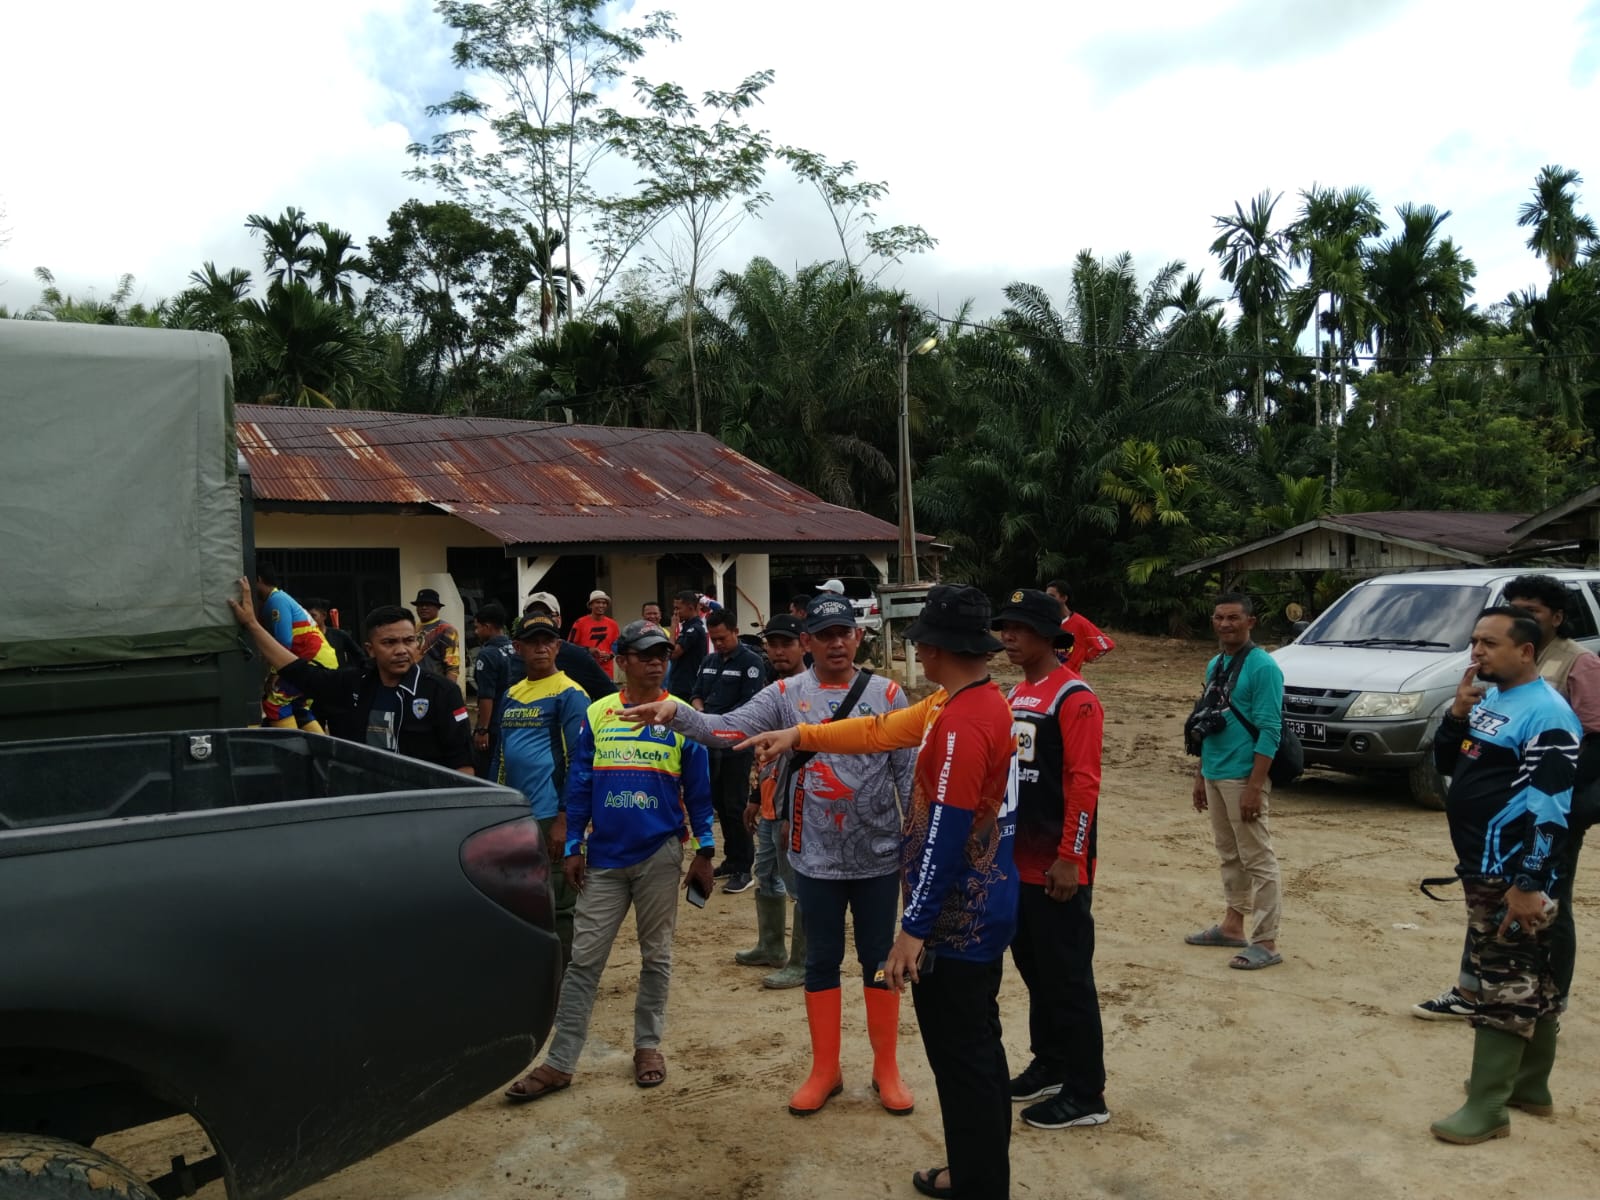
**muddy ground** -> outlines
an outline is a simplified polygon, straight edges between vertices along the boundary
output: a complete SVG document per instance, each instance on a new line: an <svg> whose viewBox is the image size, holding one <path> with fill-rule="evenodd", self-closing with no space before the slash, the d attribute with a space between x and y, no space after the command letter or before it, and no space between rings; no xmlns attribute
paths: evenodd
<svg viewBox="0 0 1600 1200"><path fill-rule="evenodd" d="M1017 1124L1012 1146L1014 1196L1155 1198L1390 1197L1440 1198L1513 1193L1563 1200L1600 1197L1600 1020L1594 865L1578 886L1580 962L1554 1079L1558 1113L1548 1120L1516 1115L1511 1139L1465 1149L1435 1142L1426 1125L1457 1106L1472 1036L1462 1024L1415 1021L1407 1009L1452 980L1463 925L1460 905L1432 903L1416 891L1418 877L1447 872L1451 861L1442 815L1414 808L1401 784L1316 772L1273 798L1274 834L1285 880L1284 965L1253 973L1227 970L1225 952L1184 946L1182 935L1221 916L1219 887L1207 820L1189 806L1191 762L1182 756L1180 727L1208 651L1200 644L1122 636L1117 652L1087 670L1108 711L1096 910L1099 940L1097 966L1107 1042L1109 1125L1048 1133ZM937 1105L908 1000L902 1020L903 1071L919 1102L915 1115L897 1120L879 1109L869 1094L870 1060L858 990L846 988L845 1094L804 1122L788 1115L783 1104L808 1063L801 993L762 991L758 971L734 966L731 953L754 940L753 892L681 914L667 1041L669 1082L645 1093L630 1083L631 1005L637 954L625 932L605 977L582 1070L571 1091L515 1110L492 1096L302 1194L305 1200L507 1200L531 1196L594 1198L911 1197L910 1171L944 1161ZM198 1150L199 1136L172 1123L122 1135L105 1147L139 1166L158 1171L176 1136ZM1000 1000L1013 1069L1026 1063L1026 993L1009 965ZM200 1195L222 1200L220 1183Z"/></svg>

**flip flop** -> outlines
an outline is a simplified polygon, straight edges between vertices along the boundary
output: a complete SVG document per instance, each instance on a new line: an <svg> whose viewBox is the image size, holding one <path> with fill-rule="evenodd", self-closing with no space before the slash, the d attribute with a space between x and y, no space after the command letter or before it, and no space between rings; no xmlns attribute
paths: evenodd
<svg viewBox="0 0 1600 1200"><path fill-rule="evenodd" d="M1188 935L1184 939L1185 943L1196 946L1241 948L1249 945L1248 941L1242 938L1230 938L1222 932L1220 925L1215 924L1207 929Z"/></svg>
<svg viewBox="0 0 1600 1200"><path fill-rule="evenodd" d="M923 1195L933 1197L950 1197L954 1195L954 1190L952 1186L939 1187L934 1182L940 1173L948 1168L942 1166L938 1166L919 1172L913 1172L912 1182L916 1191Z"/></svg>
<svg viewBox="0 0 1600 1200"><path fill-rule="evenodd" d="M1257 944L1252 944L1231 958L1228 964L1231 968L1243 970L1256 970L1281 963L1283 960L1281 955Z"/></svg>
<svg viewBox="0 0 1600 1200"><path fill-rule="evenodd" d="M634 1051L634 1068L636 1085L641 1088L657 1087L666 1081L666 1067L664 1056L656 1048L639 1048ZM646 1075L656 1075L656 1078L646 1079Z"/></svg>
<svg viewBox="0 0 1600 1200"><path fill-rule="evenodd" d="M562 1074L542 1063L508 1087L504 1093L505 1097L514 1104L527 1103L569 1088L572 1080L571 1075L563 1078Z"/></svg>

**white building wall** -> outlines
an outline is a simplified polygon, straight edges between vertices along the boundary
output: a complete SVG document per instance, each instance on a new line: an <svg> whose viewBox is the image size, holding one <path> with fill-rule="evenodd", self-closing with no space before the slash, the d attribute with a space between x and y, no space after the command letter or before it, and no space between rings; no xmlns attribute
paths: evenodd
<svg viewBox="0 0 1600 1200"><path fill-rule="evenodd" d="M664 619L670 620L670 606L663 597L657 595L657 556L612 554L605 557L605 566L610 582L606 589L612 598L612 617L624 626L640 617L641 606L649 600L662 601Z"/></svg>

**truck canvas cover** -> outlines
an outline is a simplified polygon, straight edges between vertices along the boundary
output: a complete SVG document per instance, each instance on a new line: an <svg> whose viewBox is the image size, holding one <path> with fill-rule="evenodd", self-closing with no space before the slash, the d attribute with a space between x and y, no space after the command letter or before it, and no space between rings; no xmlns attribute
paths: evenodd
<svg viewBox="0 0 1600 1200"><path fill-rule="evenodd" d="M215 334L15 320L0 323L0 543L5 563L0 572L0 670L207 654L235 646L235 626L226 603L243 563L238 472L232 425L231 363L226 341Z"/></svg>

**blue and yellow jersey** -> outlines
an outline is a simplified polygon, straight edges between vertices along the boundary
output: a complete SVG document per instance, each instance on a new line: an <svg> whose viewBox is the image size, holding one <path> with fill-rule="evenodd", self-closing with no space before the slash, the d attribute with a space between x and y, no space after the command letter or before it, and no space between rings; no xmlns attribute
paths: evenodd
<svg viewBox="0 0 1600 1200"><path fill-rule="evenodd" d="M279 644L290 650L300 659L315 662L330 670L338 670L337 656L333 648L326 640L310 615L299 603L281 589L273 590L263 605L263 623Z"/></svg>
<svg viewBox="0 0 1600 1200"><path fill-rule="evenodd" d="M685 839L691 832L702 849L713 845L709 760L706 748L663 726L638 726L620 719L623 697L609 696L589 705L580 728L568 778L566 797L568 855L587 844L589 866L601 868L631 867L651 857L669 837Z"/></svg>
<svg viewBox="0 0 1600 1200"><path fill-rule="evenodd" d="M543 820L554 817L560 809L560 800L589 701L587 695L561 671L540 680L523 679L511 685L501 696L492 721L496 747L490 770L490 778L519 790L530 802L533 817Z"/></svg>

